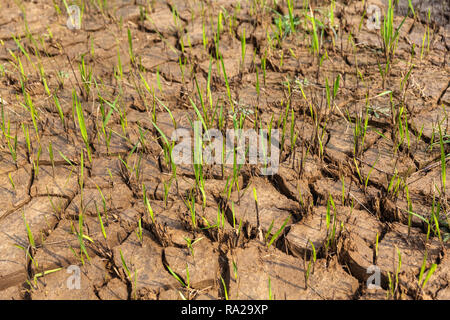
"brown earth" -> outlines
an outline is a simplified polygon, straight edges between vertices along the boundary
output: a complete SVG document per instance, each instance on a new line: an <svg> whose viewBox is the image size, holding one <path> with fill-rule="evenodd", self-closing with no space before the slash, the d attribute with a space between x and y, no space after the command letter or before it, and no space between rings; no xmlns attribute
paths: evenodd
<svg viewBox="0 0 450 320"><path fill-rule="evenodd" d="M104 8L101 0L67 1L85 7L80 30L70 30L66 24L68 15L62 1L3 1L0 5L0 99L0 299L360 299L450 299L450 228L449 224L450 178L445 174L450 153L449 125L450 83L448 15L439 15L429 24L424 17L424 8L419 8L420 17L406 17L385 78L386 57L379 30L368 30L364 11L370 3L387 10L382 1L336 1L332 23L329 2L311 1L311 10L294 1L295 33L291 31L287 1L263 5L260 1L110 0ZM203 165L204 188L197 181L194 164L178 164L175 172L166 156L165 139L183 127L189 136L193 133L191 122L201 117L207 120L209 128L233 128L233 121L242 121L242 128L282 128L278 172L265 177L262 164L246 163L235 174L233 165ZM380 269L380 288L372 289L367 286L371 265ZM312 51L312 11L319 34L319 56ZM80 289L69 289L72 266L80 267ZM219 44L215 44L219 11L222 22ZM404 16L395 16L394 25L399 26ZM281 33L276 23L284 15ZM331 91L340 76L335 97ZM77 110L74 95L82 108ZM403 2L396 12L404 12Z"/></svg>

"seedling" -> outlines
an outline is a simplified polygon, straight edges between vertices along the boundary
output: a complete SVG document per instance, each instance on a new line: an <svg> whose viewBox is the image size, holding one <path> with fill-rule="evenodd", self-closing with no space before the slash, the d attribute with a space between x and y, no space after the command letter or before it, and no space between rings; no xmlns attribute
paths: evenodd
<svg viewBox="0 0 450 320"><path fill-rule="evenodd" d="M229 300L228 293L225 282L222 276L220 277L222 284L225 297L225 300Z"/></svg>
<svg viewBox="0 0 450 320"><path fill-rule="evenodd" d="M260 218L259 213L258 202L257 197L256 190L257 189L253 188L253 194L255 202L256 213L257 223L257 231L259 240L261 241L263 240L262 229L260 223ZM234 211L233 209L233 213L234 215Z"/></svg>
<svg viewBox="0 0 450 320"><path fill-rule="evenodd" d="M268 248L272 245L274 241L278 239L281 233L282 233L290 219L291 219L291 215L289 215L289 217L285 219L285 220L282 225L272 237L267 246L268 246Z"/></svg>
<svg viewBox="0 0 450 320"><path fill-rule="evenodd" d="M142 184L143 196L144 205L145 205L152 221L154 225L155 223L155 218L154 213L147 196L146 188L145 184Z"/></svg>
<svg viewBox="0 0 450 320"><path fill-rule="evenodd" d="M88 156L90 162L92 162L92 158L90 144L88 136L84 117L83 110L81 104L81 103L78 99L78 98L76 93L74 89L72 93L73 99L73 108L76 109L77 116L79 127L83 141L84 141Z"/></svg>
<svg viewBox="0 0 450 320"><path fill-rule="evenodd" d="M336 209L332 195L330 193L327 203L326 217L326 221L327 239L325 245L325 251L328 252L328 249L334 245L335 245L336 241L336 227L337 221L336 214ZM331 220L332 214L333 216L333 223ZM332 209L333 213L331 211Z"/></svg>
<svg viewBox="0 0 450 320"><path fill-rule="evenodd" d="M185 237L184 238L185 240L188 248L193 258L194 258L194 250L193 245L198 242L202 240L204 238L202 237L201 237L193 241L192 240L192 239Z"/></svg>
<svg viewBox="0 0 450 320"><path fill-rule="evenodd" d="M129 279L131 279L131 273L127 265L121 249L119 249L120 256L122 264L123 267Z"/></svg>
<svg viewBox="0 0 450 320"><path fill-rule="evenodd" d="M271 281L270 277L269 275L268 282L269 298L269 300L273 300L272 292Z"/></svg>
<svg viewBox="0 0 450 320"><path fill-rule="evenodd" d="M106 241L107 239L107 237L104 225L103 220L101 216L100 211L99 212L96 202L95 205L97 213L97 216L99 220L100 225L102 233L103 236Z"/></svg>
<svg viewBox="0 0 450 320"><path fill-rule="evenodd" d="M138 221L138 229L136 230L136 234L141 244L142 247L143 241L143 233L142 224L141 219L142 221L141 217Z"/></svg>
<svg viewBox="0 0 450 320"><path fill-rule="evenodd" d="M311 244L312 254L312 259L309 260L308 265L306 269L305 276L305 286L307 289L308 285L308 280L310 276L311 272L311 267L314 268L317 256L315 247L311 240L308 240L309 244ZM306 258L305 261L306 263Z"/></svg>
<svg viewBox="0 0 450 320"><path fill-rule="evenodd" d="M187 287L187 286L183 280L169 267L171 266L166 265L166 269L167 268L169 272L172 276L174 278L180 283L182 287Z"/></svg>
<svg viewBox="0 0 450 320"><path fill-rule="evenodd" d="M421 287L422 291L423 290L429 280L435 271L437 267L437 264L433 263L429 270L428 271L428 272L425 278Z"/></svg>
<svg viewBox="0 0 450 320"><path fill-rule="evenodd" d="M26 220L24 211L22 209L22 215L23 219L26 229L29 245L34 249L35 247L36 249L36 245L34 237L32 232L27 221Z"/></svg>

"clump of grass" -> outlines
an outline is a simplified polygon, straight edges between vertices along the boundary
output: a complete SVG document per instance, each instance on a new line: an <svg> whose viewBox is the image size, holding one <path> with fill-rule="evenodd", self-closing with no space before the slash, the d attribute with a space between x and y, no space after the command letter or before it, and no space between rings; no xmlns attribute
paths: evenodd
<svg viewBox="0 0 450 320"><path fill-rule="evenodd" d="M284 16L278 12L272 9L275 14L277 15L274 20L275 24L277 28L277 32L275 35L277 38L279 46L281 47L281 41L287 36L291 34L296 34L296 28L300 23L300 17L294 16L293 7L293 0L287 0L288 8L288 14Z"/></svg>
<svg viewBox="0 0 450 320"><path fill-rule="evenodd" d="M388 3L387 11L383 19L383 22L380 30L382 41L383 50L385 61L385 66L384 70L380 69L380 73L382 74L383 82L383 89L385 86L385 81L389 73L396 49L398 41L400 29L401 29L406 19L407 15L406 14L404 18L400 24L396 29L394 26L394 7L391 0L389 0ZM409 14L411 9L408 9L408 14Z"/></svg>
<svg viewBox="0 0 450 320"><path fill-rule="evenodd" d="M425 48L425 43L426 45L426 50L427 54L429 53L430 45L430 29L431 15L431 11L429 7L427 14L427 21L426 26L423 37L422 38L422 42L420 58L422 60L424 54Z"/></svg>

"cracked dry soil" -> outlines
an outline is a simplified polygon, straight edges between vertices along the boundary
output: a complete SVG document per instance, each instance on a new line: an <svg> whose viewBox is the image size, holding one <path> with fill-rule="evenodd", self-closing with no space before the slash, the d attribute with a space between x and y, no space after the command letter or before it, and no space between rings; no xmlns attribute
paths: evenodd
<svg viewBox="0 0 450 320"><path fill-rule="evenodd" d="M439 129L448 140L450 96L448 15L428 24L424 10L416 10L420 18L407 17L401 29L388 76L383 82L379 69L386 67L379 30L368 30L361 1L335 1L334 22L330 21L328 1L310 1L321 33L320 65L311 48L311 25L301 1L294 1L293 14L299 18L295 33L277 36L276 11L289 23L288 1L168 0L110 0L104 8L101 1L73 1L85 7L80 30L69 30L63 1L3 1L0 5L0 86L2 134L0 138L0 299L190 299L282 299L450 299L450 274L449 213L450 179L447 173L444 188L441 153L450 153L449 143L439 145ZM233 128L232 102L244 128L287 127L281 143L280 167L274 176L261 175L261 165L244 164L233 182L233 166L203 166L205 197L199 192L193 165L178 165L175 176L165 157L163 134L170 138L175 128L190 128L190 122L198 118L190 99L209 117L211 127ZM80 267L80 289L68 290L68 267L74 265ZM368 268L374 264L380 269L380 288L367 288ZM340 75L338 92L328 107L326 88ZM74 94L81 105L88 145L84 140L77 110L73 105ZM420 269L436 269L424 287ZM358 123L367 124L364 139L357 135ZM432 212L439 212L440 234L433 220ZM219 45L215 44L218 21L222 21ZM190 202L195 201L195 217L191 217ZM394 26L398 26L404 17L395 15ZM384 2L366 1L380 6L385 13ZM219 125L219 111L225 123ZM245 53L241 49L245 33Z"/></svg>

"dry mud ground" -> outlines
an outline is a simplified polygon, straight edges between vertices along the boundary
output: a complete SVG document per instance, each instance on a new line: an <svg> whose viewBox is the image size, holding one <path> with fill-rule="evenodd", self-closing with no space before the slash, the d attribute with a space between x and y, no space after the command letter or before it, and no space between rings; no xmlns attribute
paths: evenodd
<svg viewBox="0 0 450 320"><path fill-rule="evenodd" d="M85 7L80 30L71 30L66 26L67 14L63 1L2 1L0 5L0 95L1 99L0 178L0 299L339 299L450 299L449 182L448 176L450 84L449 79L449 37L444 26L411 14L402 24L386 76L386 57L379 31L367 29L368 18L360 1L336 1L331 20L329 2L311 2L311 12L299 1L293 1L294 34L286 1L170 1L120 0L71 2ZM206 118L206 126L224 131L236 124L245 129L274 127L282 130L279 172L271 176L262 176L262 164L228 165L203 165L199 176L192 165L173 166L167 161L165 136L170 137L175 128L191 128L190 121ZM380 289L366 287L372 264L380 271ZM312 50L314 27L311 21L315 21L319 52ZM76 266L80 267L80 289L76 289ZM394 26L399 26L404 17L395 15Z"/></svg>

